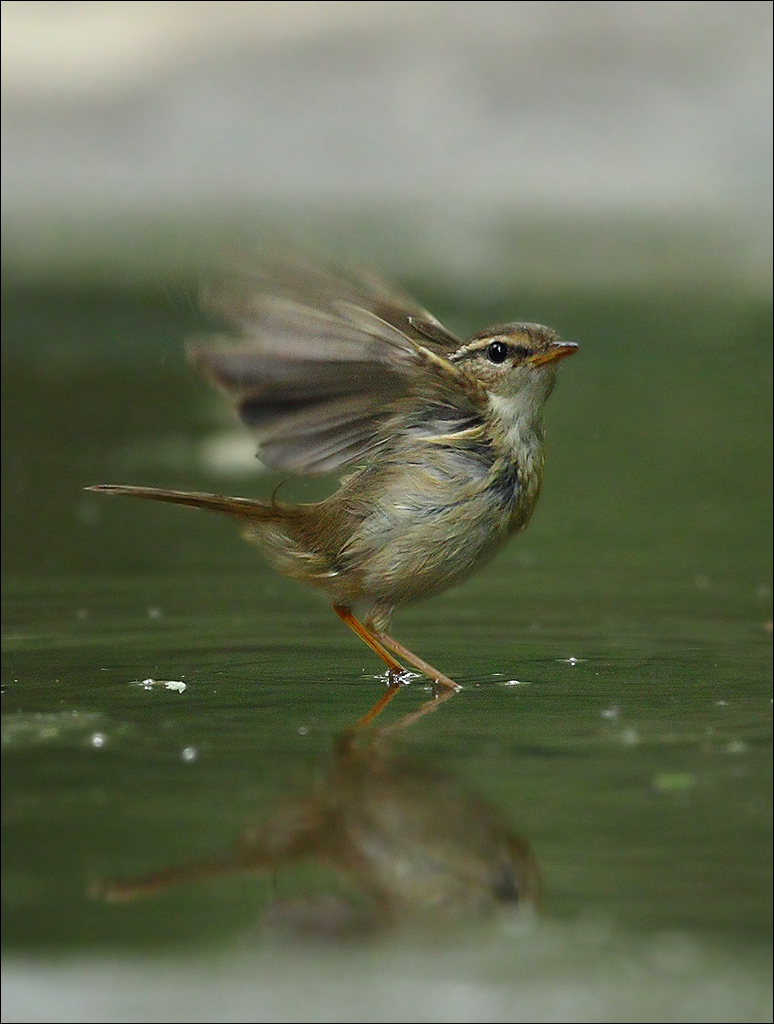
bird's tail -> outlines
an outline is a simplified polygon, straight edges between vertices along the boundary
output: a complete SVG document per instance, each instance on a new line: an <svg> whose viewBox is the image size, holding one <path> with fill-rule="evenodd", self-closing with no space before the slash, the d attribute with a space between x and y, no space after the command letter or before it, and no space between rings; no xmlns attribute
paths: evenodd
<svg viewBox="0 0 774 1024"><path fill-rule="evenodd" d="M124 495L202 508L227 514L238 520L248 520L254 522L270 521L276 517L276 507L269 502L238 497L230 497L208 493L180 491L149 487L128 485L98 484L86 488L86 490L115 495Z"/></svg>

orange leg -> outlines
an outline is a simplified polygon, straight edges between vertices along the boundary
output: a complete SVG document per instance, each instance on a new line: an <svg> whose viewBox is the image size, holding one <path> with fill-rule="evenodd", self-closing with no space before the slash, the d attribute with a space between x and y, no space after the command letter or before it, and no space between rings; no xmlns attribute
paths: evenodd
<svg viewBox="0 0 774 1024"><path fill-rule="evenodd" d="M389 652L379 641L372 630L358 620L349 609L341 605L334 604L333 609L346 625L356 633L385 663L391 676L400 676L405 674L405 669Z"/></svg>
<svg viewBox="0 0 774 1024"><path fill-rule="evenodd" d="M382 645L395 653L432 680L452 692L458 692L462 687L457 683L413 653L392 637L369 622L368 624L370 635Z"/></svg>
<svg viewBox="0 0 774 1024"><path fill-rule="evenodd" d="M404 666L399 663L379 641L370 629L356 618L349 609L341 605L334 604L333 608L336 613L379 657L388 666L389 687L377 703L362 717L355 724L354 728L361 728L367 726L376 718L392 699L400 688L399 679L407 673Z"/></svg>
<svg viewBox="0 0 774 1024"><path fill-rule="evenodd" d="M405 669L389 652L388 648L403 658L422 673L445 689L442 695L426 702L416 711L399 720L389 731L407 726L434 709L462 688L458 684L410 651L384 631L380 629L369 619L364 625L344 606L333 604L334 611L383 661L388 667L390 682L389 688L375 705L360 719L356 722L354 728L360 728L368 725L376 718L392 699L400 687L399 678L405 673Z"/></svg>

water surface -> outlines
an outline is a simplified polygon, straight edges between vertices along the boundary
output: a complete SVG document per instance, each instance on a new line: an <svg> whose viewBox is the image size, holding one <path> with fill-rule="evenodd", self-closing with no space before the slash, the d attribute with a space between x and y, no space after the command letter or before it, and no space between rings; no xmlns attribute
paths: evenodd
<svg viewBox="0 0 774 1024"><path fill-rule="evenodd" d="M267 496L280 481L241 457L239 428L183 361L182 339L198 322L186 293L43 288L7 292L3 364L3 903L6 973L16 1004L66 1020L71 1003L86 1019L361 1020L682 1019L766 1020L771 910L771 524L770 309L755 300L723 295L455 296L415 281L420 297L459 333L516 316L550 323L583 347L566 365L547 410L549 445L545 488L530 529L468 584L396 616L395 635L464 685L462 693L392 738L395 756L426 767L429 792L441 776L478 798L533 848L544 879L541 914L460 922L413 937L391 930L357 944L289 938L259 923L276 900L340 890L341 883L319 862L177 888L144 901L114 907L88 896L96 880L141 873L226 850L289 797L327 784L336 740L384 691L380 665L313 592L276 576L226 522L193 510L151 506L82 492L89 482L124 482ZM397 696L382 718L392 724L430 697L418 679ZM311 501L331 482L289 481L284 494ZM141 683L185 682L185 690Z"/></svg>

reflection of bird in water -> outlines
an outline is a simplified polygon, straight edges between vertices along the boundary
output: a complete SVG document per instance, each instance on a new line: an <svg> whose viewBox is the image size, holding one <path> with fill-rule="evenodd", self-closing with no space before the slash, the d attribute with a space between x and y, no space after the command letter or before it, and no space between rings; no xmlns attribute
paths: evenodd
<svg viewBox="0 0 774 1024"><path fill-rule="evenodd" d="M344 932L426 919L457 920L485 916L506 905L536 904L539 894L539 870L527 842L515 837L497 813L479 798L466 793L454 779L424 765L395 758L381 740L357 748L348 736L339 741L333 772L311 794L285 799L266 822L243 835L236 849L220 857L164 869L145 877L99 883L92 894L117 903L153 894L172 885L243 872L271 873L299 861L313 861L333 869L353 890L353 899L336 896L291 898L273 902L266 915L268 922L311 932Z"/></svg>

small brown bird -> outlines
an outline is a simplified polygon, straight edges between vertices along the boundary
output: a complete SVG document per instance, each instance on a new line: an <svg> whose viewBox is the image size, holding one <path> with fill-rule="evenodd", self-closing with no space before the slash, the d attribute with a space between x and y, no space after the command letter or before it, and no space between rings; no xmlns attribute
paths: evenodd
<svg viewBox="0 0 774 1024"><path fill-rule="evenodd" d="M204 306L235 328L237 338L190 342L190 360L230 397L243 421L257 433L259 458L269 467L309 475L355 466L334 494L319 503L295 504L123 485L98 484L89 490L160 500L223 512L235 519L245 539L259 544L278 572L326 591L338 616L386 663L392 691L407 674L398 657L452 693L460 686L386 633L392 612L399 606L428 597L464 580L528 523L540 491L544 458L543 407L555 384L557 362L578 349L544 326L525 322L494 326L461 341L411 298L366 272L343 278L302 262L257 271L238 267L204 295Z"/></svg>

